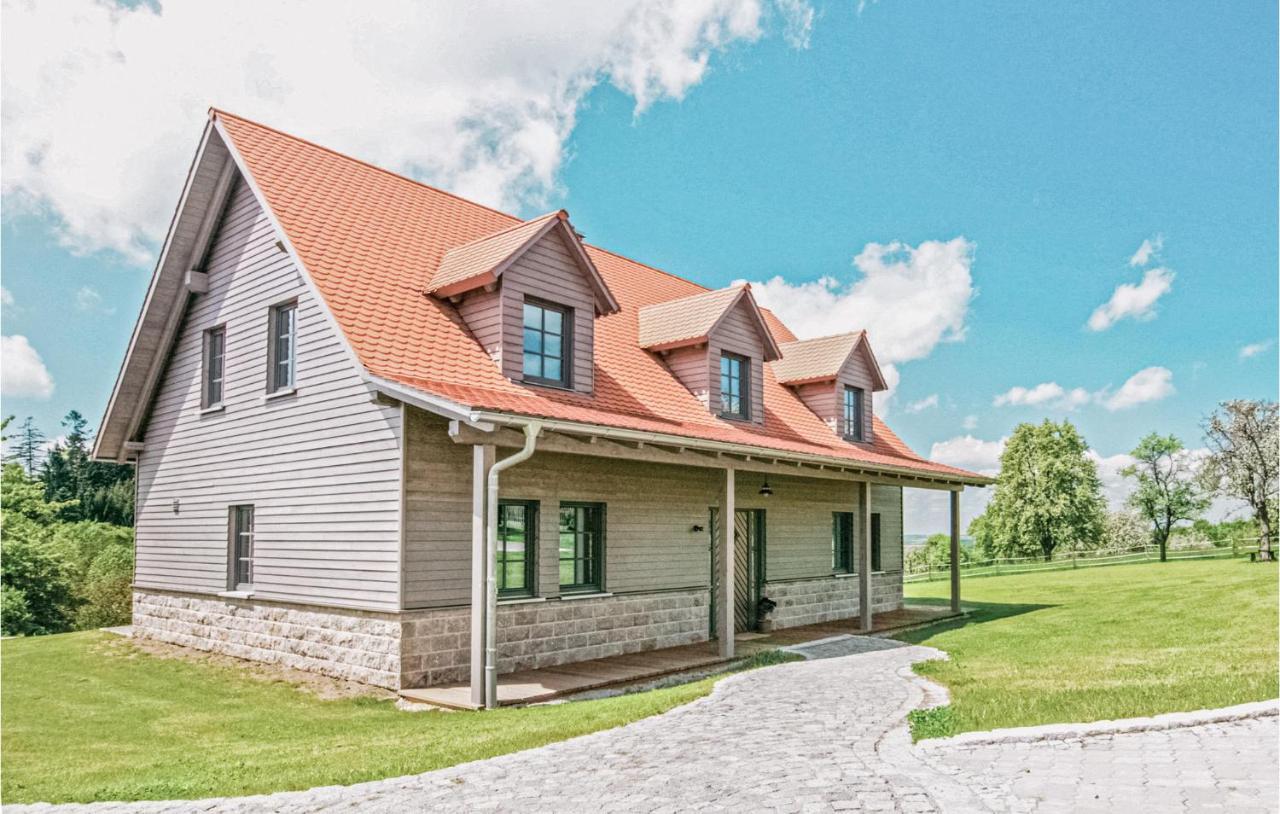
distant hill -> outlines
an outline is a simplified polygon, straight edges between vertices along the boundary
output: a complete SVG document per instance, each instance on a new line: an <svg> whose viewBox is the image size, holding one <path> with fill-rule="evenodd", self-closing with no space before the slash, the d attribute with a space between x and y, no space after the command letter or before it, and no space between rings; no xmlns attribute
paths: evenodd
<svg viewBox="0 0 1280 814"><path fill-rule="evenodd" d="M904 534L904 548L909 551L914 548L922 547L927 539L931 535L918 533L912 534ZM962 547L971 548L974 542L972 537L962 534L960 540Z"/></svg>

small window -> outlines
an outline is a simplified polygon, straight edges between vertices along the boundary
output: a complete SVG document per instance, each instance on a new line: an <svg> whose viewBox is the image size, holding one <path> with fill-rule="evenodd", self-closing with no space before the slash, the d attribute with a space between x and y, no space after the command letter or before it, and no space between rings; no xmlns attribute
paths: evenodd
<svg viewBox="0 0 1280 814"><path fill-rule="evenodd" d="M854 569L853 544L853 512L833 512L832 552L833 564L833 570L838 573L853 573Z"/></svg>
<svg viewBox="0 0 1280 814"><path fill-rule="evenodd" d="M538 503L531 501L501 501L499 507L497 553L497 578L499 595L506 597L533 596L534 568L536 557Z"/></svg>
<svg viewBox="0 0 1280 814"><path fill-rule="evenodd" d="M741 356L722 352L720 359L720 415L747 420L750 414L749 397L749 360Z"/></svg>
<svg viewBox="0 0 1280 814"><path fill-rule="evenodd" d="M296 374L296 301L276 306L271 309L269 359L270 365L269 392L287 391L295 388Z"/></svg>
<svg viewBox="0 0 1280 814"><path fill-rule="evenodd" d="M878 572L882 571L881 558L881 515L878 513L871 513L871 571Z"/></svg>
<svg viewBox="0 0 1280 814"><path fill-rule="evenodd" d="M231 537L230 544L231 556L229 584L231 589L240 591L253 589L254 516L254 507L250 505L236 505L229 508Z"/></svg>
<svg viewBox="0 0 1280 814"><path fill-rule="evenodd" d="M202 407L209 408L221 405L223 399L225 368L225 345L226 333L225 326L219 326L205 331L204 336L203 362L204 379Z"/></svg>
<svg viewBox="0 0 1280 814"><path fill-rule="evenodd" d="M570 386L570 367L567 352L572 346L571 338L572 310L564 307L526 300L523 305L523 372L524 380L566 387Z"/></svg>
<svg viewBox="0 0 1280 814"><path fill-rule="evenodd" d="M561 503L559 513L559 573L560 587L564 592L603 590L602 572L605 505L592 503Z"/></svg>
<svg viewBox="0 0 1280 814"><path fill-rule="evenodd" d="M864 441L864 391L859 388L845 386L843 396L843 406L844 434L847 439L857 441Z"/></svg>

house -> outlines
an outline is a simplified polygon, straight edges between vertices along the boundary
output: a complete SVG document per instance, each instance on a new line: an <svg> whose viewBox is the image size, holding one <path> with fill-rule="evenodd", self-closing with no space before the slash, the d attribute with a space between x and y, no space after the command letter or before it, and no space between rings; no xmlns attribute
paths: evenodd
<svg viewBox="0 0 1280 814"><path fill-rule="evenodd" d="M766 622L778 628L855 617L863 624L902 603L902 489L912 487L950 491L955 544L959 492L989 479L917 456L874 414L872 394L886 388L868 336L860 331L803 341L755 301L749 285L713 290L585 243L563 211L521 220L227 113L212 110L95 443L96 458L136 463L137 487L134 635L394 688L470 680L475 703L492 703L496 673L713 640L725 657L733 654L734 634Z"/></svg>

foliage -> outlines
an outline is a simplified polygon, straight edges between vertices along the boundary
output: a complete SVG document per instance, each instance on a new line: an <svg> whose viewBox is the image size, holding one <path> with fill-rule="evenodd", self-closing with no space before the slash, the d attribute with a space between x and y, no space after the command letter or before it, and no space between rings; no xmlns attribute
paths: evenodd
<svg viewBox="0 0 1280 814"><path fill-rule="evenodd" d="M1056 548L1079 549L1094 547L1103 529L1104 505L1095 463L1087 454L1087 444L1072 423L1064 420L1060 425L1046 419L1041 425L1020 424L1014 430L1001 457L1001 467L992 501L984 513L980 530L984 538L984 550L997 557L1014 557L1040 555L1049 560Z"/></svg>
<svg viewBox="0 0 1280 814"><path fill-rule="evenodd" d="M915 573L929 568L936 569L945 569L950 567L950 539L948 535L939 533L928 536L923 545L912 548L906 555L906 570ZM971 557L970 553L963 545L960 549L960 560L962 564L968 562Z"/></svg>
<svg viewBox="0 0 1280 814"><path fill-rule="evenodd" d="M1136 462L1121 471L1124 476L1135 479L1137 485L1128 502L1151 524L1153 541L1159 546L1161 561L1165 561L1169 537L1177 523L1196 519L1210 502L1202 495L1193 461L1179 440L1174 435L1162 436L1153 432L1142 439L1131 454Z"/></svg>
<svg viewBox="0 0 1280 814"><path fill-rule="evenodd" d="M1149 533L1142 518L1131 512L1122 511L1108 513L1105 519L1100 549L1112 552L1129 551L1146 546L1149 541Z"/></svg>
<svg viewBox="0 0 1280 814"><path fill-rule="evenodd" d="M43 447L45 436L36 425L33 417L28 416L19 428L19 432L14 448L13 457L25 470L28 475L33 477L43 457Z"/></svg>
<svg viewBox="0 0 1280 814"><path fill-rule="evenodd" d="M1202 481L1209 490L1243 501L1249 505L1257 522L1261 559L1272 559L1271 542L1275 529L1278 495L1280 491L1280 415L1276 402L1264 401L1233 400L1222 403L1217 410L1206 419L1204 426L1207 445L1210 451L1201 472Z"/></svg>
<svg viewBox="0 0 1280 814"><path fill-rule="evenodd" d="M722 675L674 686L588 701L500 709L476 715L434 710L409 714L397 709L389 692L351 698L325 700L266 673L256 676L242 664L216 659L196 661L152 655L131 642L96 631L8 642L3 647L2 722L5 738L1 776L4 802L185 799L271 792L359 782L412 774L530 748L621 725L665 711L708 694ZM797 657L774 651L746 661L740 668L772 664Z"/></svg>
<svg viewBox="0 0 1280 814"><path fill-rule="evenodd" d="M1191 560L1000 576L964 582L963 597L971 618L900 634L896 638L940 648L951 656L950 661L919 664L916 671L945 684L951 692L951 732L930 732L929 736L997 728L1125 718L1225 706L1275 698L1280 692L1276 668L1280 638L1276 608L1280 598L1275 572L1237 560ZM947 604L947 582L920 582L906 584L907 602Z"/></svg>
<svg viewBox="0 0 1280 814"><path fill-rule="evenodd" d="M67 432L64 441L57 444L46 455L41 475L48 501L67 504L60 514L62 520L92 520L131 526L133 519L133 470L127 465L92 460L86 419L77 411L71 410L61 424Z"/></svg>
<svg viewBox="0 0 1280 814"><path fill-rule="evenodd" d="M14 616L5 615L0 621L0 628L4 635L39 635L70 630L77 603L64 564L37 538L7 526L0 547L0 583L6 591L5 605L16 610Z"/></svg>
<svg viewBox="0 0 1280 814"><path fill-rule="evenodd" d="M102 550L91 562L81 591L84 601L77 611L75 617L75 628L87 629L127 624L131 620L134 559L132 546L115 545Z"/></svg>

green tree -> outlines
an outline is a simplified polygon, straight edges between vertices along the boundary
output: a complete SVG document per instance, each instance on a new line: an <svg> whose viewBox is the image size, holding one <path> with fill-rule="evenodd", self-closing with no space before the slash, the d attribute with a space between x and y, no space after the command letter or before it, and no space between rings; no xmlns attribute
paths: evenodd
<svg viewBox="0 0 1280 814"><path fill-rule="evenodd" d="M1222 403L1217 410L1205 420L1204 429L1210 453L1201 472L1203 483L1210 490L1245 502L1250 506L1258 526L1259 559L1273 560L1272 543L1280 490L1280 415L1276 402L1236 400Z"/></svg>
<svg viewBox="0 0 1280 814"><path fill-rule="evenodd" d="M35 635L63 632L71 629L72 619L77 603L63 563L38 539L6 524L3 541L0 545L0 583L5 593L5 605L16 611L12 618L6 614L0 621L0 628L5 635Z"/></svg>
<svg viewBox="0 0 1280 814"><path fill-rule="evenodd" d="M1161 562L1166 561L1168 541L1175 525L1180 522L1194 520L1207 506L1209 501L1203 496L1197 482L1197 474L1190 456L1176 436L1151 433L1142 439L1130 454L1136 462L1120 471L1123 475L1136 481L1135 491L1130 495L1129 502L1151 526L1153 540L1159 547Z"/></svg>
<svg viewBox="0 0 1280 814"><path fill-rule="evenodd" d="M987 538L984 545L992 556L1013 557L1038 555L1049 561L1057 548L1076 549L1095 547L1103 531L1104 506L1095 462L1087 455L1088 445L1069 420L1058 424L1047 420L1040 424L1023 423L1015 428L1001 456L1001 468L992 500L984 514L982 529Z"/></svg>
<svg viewBox="0 0 1280 814"><path fill-rule="evenodd" d="M929 568L942 569L948 568L950 564L950 538L947 534L938 533L929 536L923 545L912 549L907 555L907 570L913 572L923 571ZM968 562L970 558L969 552L962 546L960 552L960 563Z"/></svg>
<svg viewBox="0 0 1280 814"><path fill-rule="evenodd" d="M133 468L127 465L92 460L90 452L91 442L87 420L77 411L73 410L61 421L66 433L65 439L48 452L41 473L47 500L58 502L75 501L63 511L62 518L70 521L91 520L123 525L133 525Z"/></svg>
<svg viewBox="0 0 1280 814"><path fill-rule="evenodd" d="M34 476L38 466L43 458L43 445L46 437L36 425L33 417L28 416L19 428L19 432L14 448L14 459L23 466L28 476Z"/></svg>

